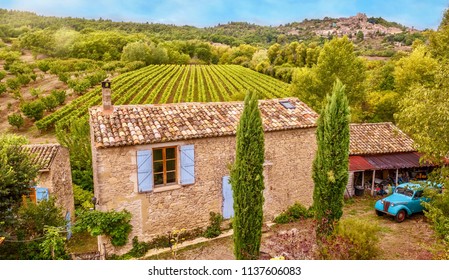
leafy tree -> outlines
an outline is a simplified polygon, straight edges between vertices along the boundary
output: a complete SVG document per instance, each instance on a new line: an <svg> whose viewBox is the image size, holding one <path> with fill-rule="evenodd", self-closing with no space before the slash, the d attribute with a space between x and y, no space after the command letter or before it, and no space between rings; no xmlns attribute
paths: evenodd
<svg viewBox="0 0 449 280"><path fill-rule="evenodd" d="M258 259L261 239L261 231L263 220L263 191L264 187L263 176L264 148L264 135L260 113L258 106L257 95L253 92L249 92L245 98L244 107L237 130L236 159L231 171L231 183L233 191L234 207L235 216L233 221L234 237L234 254L237 259Z"/></svg>
<svg viewBox="0 0 449 280"><path fill-rule="evenodd" d="M17 131L18 130L23 126L24 122L24 120L21 114L19 113L15 113L8 116L8 123L13 126L17 127Z"/></svg>
<svg viewBox="0 0 449 280"><path fill-rule="evenodd" d="M309 69L302 69L295 72L292 81L292 88L293 94L298 96L302 100L318 111L322 108L326 93L331 92L334 82L339 78L346 86L346 92L350 105L356 109L361 107L361 105L365 100L365 90L364 86L366 76L365 71L365 67L361 59L356 56L352 42L346 37L341 38L335 38L325 44L320 52L316 66Z"/></svg>
<svg viewBox="0 0 449 280"><path fill-rule="evenodd" d="M150 61L150 54L151 50L147 43L140 41L136 42L132 42L127 44L123 49L122 55L121 56L121 60L126 62L141 61L145 62L146 63Z"/></svg>
<svg viewBox="0 0 449 280"><path fill-rule="evenodd" d="M73 182L84 190L93 191L93 182L92 159L90 143L90 129L87 117L84 118L74 119L66 126L56 125L56 135L60 144L68 148L70 152L70 160L72 171L72 178Z"/></svg>
<svg viewBox="0 0 449 280"><path fill-rule="evenodd" d="M336 223L342 215L343 201L344 191L348 181L349 139L349 111L348 102L345 93L345 87L338 79L334 85L331 96L327 96L326 100L326 104L319 117L316 135L318 148L313 164L313 179L315 184L313 196L313 208L315 212L315 217L318 222L317 233L317 237L328 236L333 232Z"/></svg>
<svg viewBox="0 0 449 280"><path fill-rule="evenodd" d="M394 114L398 111L400 100L400 96L397 92L393 91L376 91L368 93L364 119L369 122L394 122Z"/></svg>
<svg viewBox="0 0 449 280"><path fill-rule="evenodd" d="M65 243L66 238L61 235L59 228L52 226L47 226L43 229L46 231L44 241L40 245L42 251L42 255L44 259L58 260L62 260L69 259L68 252L67 254Z"/></svg>
<svg viewBox="0 0 449 280"><path fill-rule="evenodd" d="M40 100L24 103L21 107L21 109L25 116L32 119L36 121L42 118L46 107L44 103Z"/></svg>

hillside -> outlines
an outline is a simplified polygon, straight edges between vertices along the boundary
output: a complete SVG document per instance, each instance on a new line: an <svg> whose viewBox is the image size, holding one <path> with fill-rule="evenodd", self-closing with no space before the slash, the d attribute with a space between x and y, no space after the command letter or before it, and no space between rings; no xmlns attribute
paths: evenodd
<svg viewBox="0 0 449 280"><path fill-rule="evenodd" d="M278 80L237 65L152 65L147 67L118 76L112 80L112 103L117 105L128 104L145 104L191 102L225 101L242 99L247 89L256 89L265 98L273 98L287 96L289 85ZM63 123L71 119L86 115L89 107L101 104L101 88L97 87L55 112L36 122L37 129L45 130L51 128L57 123Z"/></svg>
<svg viewBox="0 0 449 280"><path fill-rule="evenodd" d="M358 14L352 17L342 18L306 19L300 22L294 22L276 26L263 26L245 22L230 22L210 27L200 28L192 26L179 26L156 23L115 22L107 19L101 19L96 20L66 17L66 18L42 16L30 12L14 11L0 9L0 37L4 40L10 37L15 38L31 29L43 29L50 28L56 30L64 27L79 31L89 32L93 30L101 30L105 31L114 30L124 31L131 34L143 33L162 40L189 40L194 39L235 46L243 44L248 44L266 47L276 42L309 41L320 41L320 38L327 38L331 36L341 36L345 35L356 38L358 32L362 32L367 40L375 49L379 47L379 41L370 39L379 38L383 39L399 34L405 35L386 39L391 42L396 42L408 45L406 34L420 33L418 30L404 26L395 22L390 22L380 17L368 17L364 14Z"/></svg>

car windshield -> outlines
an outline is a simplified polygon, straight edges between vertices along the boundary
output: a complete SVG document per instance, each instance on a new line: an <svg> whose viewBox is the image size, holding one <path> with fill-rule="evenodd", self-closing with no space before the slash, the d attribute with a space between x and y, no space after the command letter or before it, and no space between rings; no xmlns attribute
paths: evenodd
<svg viewBox="0 0 449 280"><path fill-rule="evenodd" d="M396 193L405 195L411 197L412 197L414 192L412 192L414 191L406 188L396 188Z"/></svg>

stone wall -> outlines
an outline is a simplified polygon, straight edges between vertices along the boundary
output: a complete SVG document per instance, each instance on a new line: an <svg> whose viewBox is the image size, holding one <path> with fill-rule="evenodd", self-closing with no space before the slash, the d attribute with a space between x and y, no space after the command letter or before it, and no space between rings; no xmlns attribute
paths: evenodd
<svg viewBox="0 0 449 280"><path fill-rule="evenodd" d="M38 179L38 185L44 187L48 188L50 196L54 196L56 199L56 204L63 209L63 213L64 217L69 210L70 212L71 220L74 221L75 213L73 190L72 183L71 170L69 156L69 152L67 148L63 147L59 147L58 151L50 166L50 170L46 171L40 172Z"/></svg>
<svg viewBox="0 0 449 280"><path fill-rule="evenodd" d="M97 209L102 211L127 209L132 215L132 222L133 230L128 239L138 236L141 241L148 240L173 230L182 228L191 229L209 226L209 212L222 213L222 177L229 174L229 165L234 161L235 153L235 136L198 139L163 144L93 149L93 157L95 192L98 204ZM316 150L315 135L315 128L310 128L266 133L265 140L265 189L264 193L265 201L264 207L265 221L271 219L296 201L308 206L312 204L313 184L311 175L313 158ZM186 186L177 185L168 187L156 188L151 192L138 193L137 179L136 152L162 146L186 145L194 143L195 151L195 184ZM107 246L108 254L113 253L123 254L131 248L130 244L118 249ZM99 245L109 242L99 239Z"/></svg>

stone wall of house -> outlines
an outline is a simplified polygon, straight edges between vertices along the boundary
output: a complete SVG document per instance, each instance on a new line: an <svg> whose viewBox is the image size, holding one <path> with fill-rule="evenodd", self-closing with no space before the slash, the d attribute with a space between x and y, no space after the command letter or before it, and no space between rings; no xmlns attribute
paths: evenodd
<svg viewBox="0 0 449 280"><path fill-rule="evenodd" d="M205 227L209 225L210 212L222 213L222 177L229 174L229 166L235 159L235 136L198 139L163 144L93 149L95 194L97 199L97 209L102 211L127 209L132 215L132 222L133 230L128 239L138 236L140 241L150 240L158 235L164 235L175 229ZM266 220L270 220L297 200L308 207L312 203L313 183L311 175L313 158L316 150L315 135L315 128L265 133L265 189L264 194L265 198L264 211ZM194 144L195 150L195 184L186 186L177 185L168 187L156 188L150 192L139 194L137 184L137 177L136 154L137 150L146 150L162 146L187 145ZM104 238L98 244L107 243L107 252L121 254L127 252L131 247L130 243L122 248L112 248Z"/></svg>
<svg viewBox="0 0 449 280"><path fill-rule="evenodd" d="M67 211L70 211L70 216L72 221L74 221L75 213L74 200L72 182L70 162L68 149L64 147L60 147L56 155L51 164L49 171L40 172L38 179L38 185L44 187L48 188L50 196L54 196L56 199L56 204L63 208L63 215L66 215Z"/></svg>

